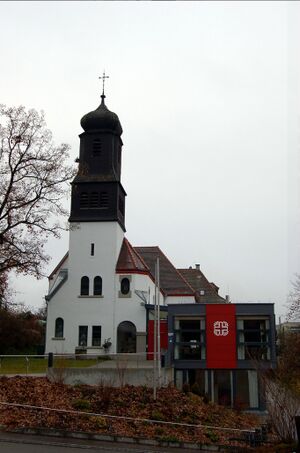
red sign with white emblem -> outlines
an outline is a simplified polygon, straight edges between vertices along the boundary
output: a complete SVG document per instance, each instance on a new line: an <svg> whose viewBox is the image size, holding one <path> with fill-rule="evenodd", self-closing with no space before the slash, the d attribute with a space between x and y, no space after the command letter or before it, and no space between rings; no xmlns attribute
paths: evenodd
<svg viewBox="0 0 300 453"><path fill-rule="evenodd" d="M210 304L206 306L206 358L207 368L219 369L236 368L237 364L236 349L236 313L234 304Z"/></svg>

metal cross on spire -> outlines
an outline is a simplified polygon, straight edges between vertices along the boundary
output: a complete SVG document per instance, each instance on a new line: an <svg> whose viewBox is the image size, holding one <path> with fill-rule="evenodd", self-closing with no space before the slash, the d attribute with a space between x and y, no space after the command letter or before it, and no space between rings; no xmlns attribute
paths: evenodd
<svg viewBox="0 0 300 453"><path fill-rule="evenodd" d="M109 78L109 76L105 75L105 69L103 72L103 75L98 78L101 79L102 79L103 87L102 96L104 96L104 92L105 80L107 78Z"/></svg>

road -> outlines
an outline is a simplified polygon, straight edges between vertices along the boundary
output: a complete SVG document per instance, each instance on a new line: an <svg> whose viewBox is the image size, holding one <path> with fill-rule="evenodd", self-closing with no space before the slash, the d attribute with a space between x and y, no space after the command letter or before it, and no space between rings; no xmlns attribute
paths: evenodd
<svg viewBox="0 0 300 453"><path fill-rule="evenodd" d="M131 445L127 443L119 443L70 439L65 439L41 436L0 432L0 452L3 453L80 453L80 450L84 450L93 452L114 453L151 453L155 452L166 453L173 453L180 450L178 448L173 448L155 447L139 445ZM180 449L181 453L191 453L191 449Z"/></svg>

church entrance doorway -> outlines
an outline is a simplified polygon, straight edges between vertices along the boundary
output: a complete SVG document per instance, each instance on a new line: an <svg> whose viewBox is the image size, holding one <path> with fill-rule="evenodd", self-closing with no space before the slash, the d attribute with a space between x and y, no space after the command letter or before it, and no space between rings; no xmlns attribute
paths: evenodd
<svg viewBox="0 0 300 453"><path fill-rule="evenodd" d="M136 353L136 328L135 326L132 322L126 321L120 323L117 329L117 353Z"/></svg>

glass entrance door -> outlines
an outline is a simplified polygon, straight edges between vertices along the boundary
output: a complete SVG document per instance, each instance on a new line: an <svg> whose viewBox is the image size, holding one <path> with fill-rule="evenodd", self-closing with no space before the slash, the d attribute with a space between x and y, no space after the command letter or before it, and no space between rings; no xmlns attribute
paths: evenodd
<svg viewBox="0 0 300 453"><path fill-rule="evenodd" d="M212 373L212 399L215 403L226 406L232 406L233 401L232 384L232 372L228 370L213 370Z"/></svg>

